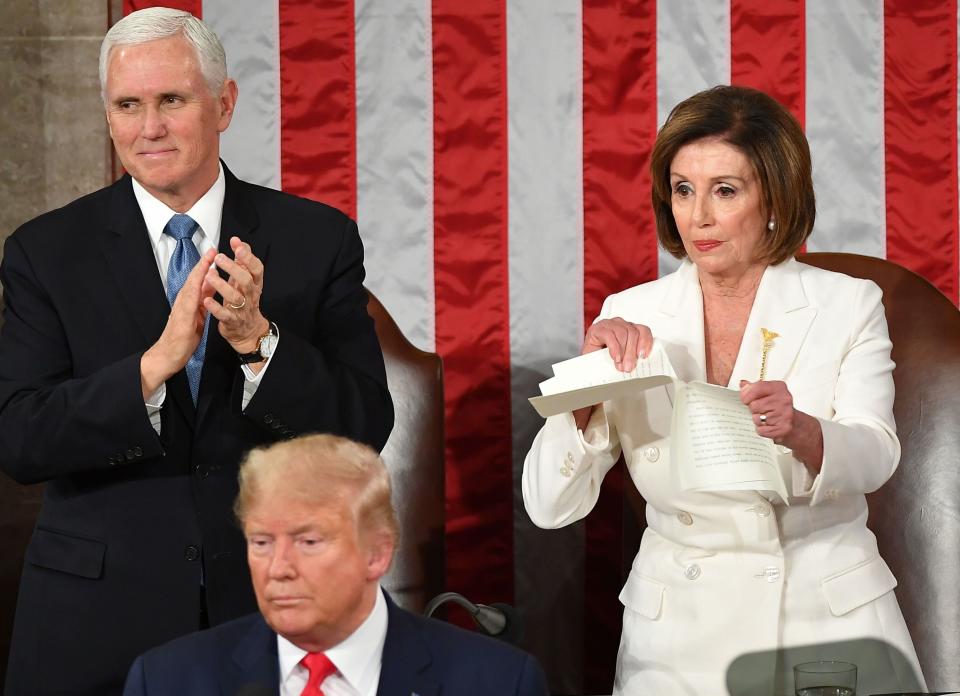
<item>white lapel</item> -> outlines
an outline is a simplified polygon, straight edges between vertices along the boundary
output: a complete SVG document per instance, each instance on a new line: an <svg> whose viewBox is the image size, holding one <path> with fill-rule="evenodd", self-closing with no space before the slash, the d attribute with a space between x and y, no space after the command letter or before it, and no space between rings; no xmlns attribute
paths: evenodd
<svg viewBox="0 0 960 696"><path fill-rule="evenodd" d="M703 303L697 268L686 258L676 272L669 277L669 286L664 294L659 308L660 320L654 329L654 337L663 338L672 365L680 379L686 381L706 381L705 359Z"/></svg>
<svg viewBox="0 0 960 696"><path fill-rule="evenodd" d="M817 312L809 303L801 281L799 263L791 259L781 264L767 267L761 280L747 324L736 362L728 387L738 389L740 380L758 381L762 357L762 328L778 333L767 354L766 380L784 380L794 362Z"/></svg>

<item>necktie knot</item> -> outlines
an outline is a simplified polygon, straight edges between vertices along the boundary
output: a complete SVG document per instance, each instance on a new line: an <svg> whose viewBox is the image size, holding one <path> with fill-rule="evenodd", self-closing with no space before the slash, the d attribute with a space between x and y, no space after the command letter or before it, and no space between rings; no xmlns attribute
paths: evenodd
<svg viewBox="0 0 960 696"><path fill-rule="evenodd" d="M309 653L302 658L301 663L308 669L309 673L308 683L300 696L316 696L323 693L320 689L320 686L326 678L337 672L337 669L332 662L323 652L318 653Z"/></svg>
<svg viewBox="0 0 960 696"><path fill-rule="evenodd" d="M179 241L192 238L194 232L198 225L191 217L185 214L176 214L172 216L163 230L164 233Z"/></svg>

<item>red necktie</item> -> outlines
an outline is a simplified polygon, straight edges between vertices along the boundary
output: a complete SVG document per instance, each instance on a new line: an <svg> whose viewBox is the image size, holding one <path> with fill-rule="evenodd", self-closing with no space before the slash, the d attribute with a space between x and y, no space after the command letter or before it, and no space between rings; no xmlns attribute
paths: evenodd
<svg viewBox="0 0 960 696"><path fill-rule="evenodd" d="M308 653L300 662L309 670L309 676L307 684L301 694L301 696L323 696L324 692L319 687L327 677L337 672L337 668L334 665L324 653Z"/></svg>

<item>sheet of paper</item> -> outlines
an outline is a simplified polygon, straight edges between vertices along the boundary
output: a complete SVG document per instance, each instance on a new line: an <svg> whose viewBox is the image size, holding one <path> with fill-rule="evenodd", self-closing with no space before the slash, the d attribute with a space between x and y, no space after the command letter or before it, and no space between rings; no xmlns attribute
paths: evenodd
<svg viewBox="0 0 960 696"><path fill-rule="evenodd" d="M626 379L665 374L672 377L676 375L661 342L655 340L649 355L644 359L639 360L633 370L626 372L618 370L608 350L604 349L578 356L552 365L552 370L555 376L549 382L555 379L570 379L578 387L592 386L597 384Z"/></svg>
<svg viewBox="0 0 960 696"><path fill-rule="evenodd" d="M552 365L555 376L540 384L542 396L528 399L543 418L611 400L635 395L641 391L673 383L677 386L671 425L671 469L677 486L684 490L713 491L750 490L775 491L787 502L786 482L778 466L778 453L772 441L757 434L749 409L741 402L737 391L701 382L680 383L662 344L656 341L650 355L629 372L618 371L607 350L597 351Z"/></svg>
<svg viewBox="0 0 960 696"><path fill-rule="evenodd" d="M542 396L530 398L530 402L543 418L637 393L637 392L670 383L676 376L662 345L655 341L650 354L646 359L640 360L635 368L629 372L623 372L617 369L607 350L600 350L570 359L553 365L554 376L540 384Z"/></svg>
<svg viewBox="0 0 960 696"><path fill-rule="evenodd" d="M787 493L784 479L779 470L776 447L772 441L757 434L749 409L741 402L737 391L700 382L691 382L678 389L672 424L671 440L673 469L679 487L685 490L774 490L786 501Z"/></svg>
<svg viewBox="0 0 960 696"><path fill-rule="evenodd" d="M644 390L668 384L674 382L672 378L664 375L638 378L630 378L625 380L578 389L569 390L554 394L530 398L529 401L541 416L545 418L567 412L613 399L634 395Z"/></svg>

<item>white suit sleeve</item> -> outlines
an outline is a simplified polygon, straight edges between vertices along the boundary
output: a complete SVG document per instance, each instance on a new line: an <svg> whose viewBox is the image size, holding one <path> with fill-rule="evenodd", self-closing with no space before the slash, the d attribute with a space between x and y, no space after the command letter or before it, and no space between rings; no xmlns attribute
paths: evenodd
<svg viewBox="0 0 960 696"><path fill-rule="evenodd" d="M603 478L620 457L621 449L616 429L608 420L605 405L597 404L584 431L578 430L572 412L549 417L536 437L524 461L521 484L525 508L532 521L541 528L556 528L568 525L585 517L597 502ZM613 295L606 298L596 321L613 315Z"/></svg>
<svg viewBox="0 0 960 696"><path fill-rule="evenodd" d="M895 472L901 454L893 416L894 387L890 340L879 287L871 281L858 283L858 293L850 314L851 330L847 351L842 358L835 387L832 418L818 418L823 433L824 451L820 474L813 479L802 464L794 463L794 495L811 497L811 505L845 495L869 493L881 487Z"/></svg>
<svg viewBox="0 0 960 696"><path fill-rule="evenodd" d="M534 524L542 528L558 528L582 519L592 510L598 498L602 479L619 458L620 448L615 433L608 423L603 406L597 405L585 430L579 432L571 412L550 417L537 435L524 463L522 478L522 491L525 508Z"/></svg>

